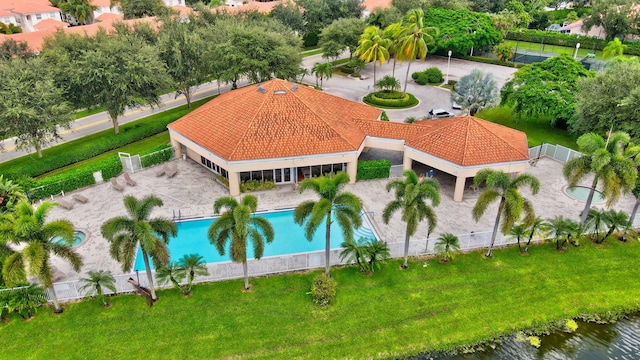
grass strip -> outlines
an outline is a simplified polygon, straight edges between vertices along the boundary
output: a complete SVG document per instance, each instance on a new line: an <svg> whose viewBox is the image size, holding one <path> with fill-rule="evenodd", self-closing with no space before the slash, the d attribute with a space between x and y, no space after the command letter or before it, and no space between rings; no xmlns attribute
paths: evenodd
<svg viewBox="0 0 640 360"><path fill-rule="evenodd" d="M354 267L333 268L332 273L338 284L337 300L326 310L313 305L308 294L312 280L320 271L255 278L251 292L241 292L242 280L196 285L192 297L184 298L174 289L159 291L160 300L151 308L146 307L143 297L123 295L112 298L113 307L105 309L95 300L69 304L63 315L53 315L50 310L42 310L29 323L15 318L0 326L0 345L4 358L80 358L103 359L126 358L136 354L147 359L253 358L257 359L392 358L409 356L430 350L446 350L512 333L517 330L538 327L560 319L621 309L637 310L640 305L640 289L637 285L637 274L640 269L640 242L634 240L627 243L610 240L602 246L585 242L580 248L571 247L562 253L555 250L552 243L531 247L529 256L521 256L515 248L497 249L492 259L484 259L479 252L460 255L450 264L441 264L434 260L411 261L409 270L399 270L400 260L391 261L371 277L362 277Z"/></svg>
<svg viewBox="0 0 640 360"><path fill-rule="evenodd" d="M574 47L570 47L557 45L553 45L538 43L510 40L506 40L505 43L512 47L515 52L517 46L517 48L519 53L522 54L522 50L541 51L560 54L569 55L574 56L576 48ZM595 58L602 59L602 51L585 48L578 49L577 58L583 58L587 56L587 54L595 54Z"/></svg>

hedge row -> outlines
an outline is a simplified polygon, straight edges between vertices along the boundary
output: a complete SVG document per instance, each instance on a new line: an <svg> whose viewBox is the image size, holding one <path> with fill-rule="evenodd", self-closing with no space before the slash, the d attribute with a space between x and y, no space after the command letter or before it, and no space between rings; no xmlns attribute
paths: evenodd
<svg viewBox="0 0 640 360"><path fill-rule="evenodd" d="M158 164L163 163L173 158L174 150L172 146L168 144L164 144L158 146L150 151L150 153L144 156L141 156L141 164L143 168L146 168Z"/></svg>
<svg viewBox="0 0 640 360"><path fill-rule="evenodd" d="M507 32L505 38L510 40L521 41L544 44L572 47L575 47L578 42L580 43L582 49L588 49L603 50L609 42L606 40L592 37L568 34L564 34L553 31L524 29L522 30ZM627 47L624 53L628 55L640 55L640 43L635 41L631 42L624 42Z"/></svg>
<svg viewBox="0 0 640 360"><path fill-rule="evenodd" d="M524 65L521 64L516 64L510 61L504 62L501 61L497 59L477 56L466 56L465 59L471 61L483 63L490 64L505 66L518 68Z"/></svg>
<svg viewBox="0 0 640 360"><path fill-rule="evenodd" d="M390 175L391 161L384 159L379 160L358 161L356 178L359 180L377 179L384 178L388 178Z"/></svg>
<svg viewBox="0 0 640 360"><path fill-rule="evenodd" d="M364 102L370 105L391 108L404 108L413 106L417 105L419 101L411 94L407 93L402 97L398 98L394 98L383 92L374 92L376 93L371 93L364 97ZM400 94L402 92L396 92Z"/></svg>
<svg viewBox="0 0 640 360"><path fill-rule="evenodd" d="M412 75L413 80L417 83L421 85L426 85L427 83L432 84L439 84L443 82L443 75L440 69L435 67L431 67L419 72L414 72Z"/></svg>

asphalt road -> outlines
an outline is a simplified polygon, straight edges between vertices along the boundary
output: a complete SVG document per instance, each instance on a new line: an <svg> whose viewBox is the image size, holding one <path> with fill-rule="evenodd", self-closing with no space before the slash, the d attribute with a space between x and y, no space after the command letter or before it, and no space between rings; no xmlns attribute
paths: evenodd
<svg viewBox="0 0 640 360"><path fill-rule="evenodd" d="M427 115L428 111L433 108L441 108L458 114L459 112L451 108L450 93L447 89L430 86L419 86L410 79L406 90L420 99L420 104L416 107L409 109L386 111L391 120L400 122L410 116L419 119ZM420 61L413 62L410 66L410 74L434 66L440 68L445 75L449 70L449 79L456 80L467 74L473 69L479 69L486 72L492 72L500 88L516 69L506 67L453 59L448 67L447 58L431 57L424 62ZM354 101L359 101L373 89L373 67L370 65L361 72L365 79L361 80L336 75L329 79L325 79L323 83L323 91ZM61 131L62 140L51 144L49 146L76 139L113 127L111 121L106 111L79 119L73 122L70 130ZM161 97L162 106L153 108L147 107L129 109L118 119L121 125L150 115L159 112L186 104L184 96L176 96L174 92ZM393 71L393 62L376 66L376 80L380 80L383 76L392 74L404 84L408 63L398 63ZM192 97L193 101L214 95L231 90L231 84L219 84L216 81L200 85ZM15 149L14 138L2 141L4 149L0 154L0 163L35 152L31 148L27 151ZM316 62L326 62L319 54L303 58L303 65L310 70ZM309 75L304 78L303 83L315 84L315 76ZM238 82L239 86L245 86L248 81L244 80Z"/></svg>

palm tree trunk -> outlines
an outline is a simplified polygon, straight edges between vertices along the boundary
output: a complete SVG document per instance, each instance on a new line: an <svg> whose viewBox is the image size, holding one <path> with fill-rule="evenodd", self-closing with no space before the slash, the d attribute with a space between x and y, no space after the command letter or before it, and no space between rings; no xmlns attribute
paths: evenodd
<svg viewBox="0 0 640 360"><path fill-rule="evenodd" d="M493 248L497 234L498 229L500 220L500 217L504 207L504 203L505 201L504 196L501 200L496 218L492 235L491 241L486 257L491 257Z"/></svg>
<svg viewBox="0 0 640 360"><path fill-rule="evenodd" d="M244 281L244 289L247 290L249 289L248 270L248 268L246 260L241 264L243 265Z"/></svg>
<svg viewBox="0 0 640 360"><path fill-rule="evenodd" d="M36 142L35 147L37 154L38 158L42 158L43 154L42 156L42 148L40 144L41 143L37 143Z"/></svg>
<svg viewBox="0 0 640 360"><path fill-rule="evenodd" d="M410 69L410 66L412 62L411 59L408 64L407 70L405 78L405 82L403 92L403 97L406 93L406 90L408 81L408 77Z"/></svg>
<svg viewBox="0 0 640 360"><path fill-rule="evenodd" d="M519 250L519 252L522 252L521 244L520 240L520 236L517 237L517 242Z"/></svg>
<svg viewBox="0 0 640 360"><path fill-rule="evenodd" d="M396 63L397 60L395 55L394 54L394 59L392 71L392 77L396 78L395 77L395 73Z"/></svg>
<svg viewBox="0 0 640 360"><path fill-rule="evenodd" d="M373 67L373 86L374 84L373 88L375 89L376 81L376 63L374 60Z"/></svg>
<svg viewBox="0 0 640 360"><path fill-rule="evenodd" d="M53 285L51 285L48 289L52 297L52 301L54 305L54 313L58 314L63 312L63 310L60 305L55 292Z"/></svg>
<svg viewBox="0 0 640 360"><path fill-rule="evenodd" d="M584 225L588 215L592 202L593 198L596 188L598 179L594 177L590 190L585 206L582 212L581 217L580 225Z"/></svg>
<svg viewBox="0 0 640 360"><path fill-rule="evenodd" d="M410 237L408 229L408 225L407 224L407 229L405 233L404 255L404 261L402 266L404 269L408 268L408 256L410 240Z"/></svg>
<svg viewBox="0 0 640 360"><path fill-rule="evenodd" d="M153 282L153 278L151 272L148 255L145 251L142 251L143 258L145 266L147 277L147 279L149 283L149 288L151 292L151 296L153 301L157 301L157 298Z"/></svg>
<svg viewBox="0 0 640 360"><path fill-rule="evenodd" d="M528 240L526 244L524 252L527 253L528 251L528 247L529 247L535 232L535 228L533 228L530 233Z"/></svg>
<svg viewBox="0 0 640 360"><path fill-rule="evenodd" d="M634 220L638 210L640 206L640 198L637 198L636 202L630 215L629 221L629 225L632 226L633 226Z"/></svg>
<svg viewBox="0 0 640 360"><path fill-rule="evenodd" d="M331 216L331 212L329 212L327 216L325 235L325 273L327 277L330 277L330 236Z"/></svg>

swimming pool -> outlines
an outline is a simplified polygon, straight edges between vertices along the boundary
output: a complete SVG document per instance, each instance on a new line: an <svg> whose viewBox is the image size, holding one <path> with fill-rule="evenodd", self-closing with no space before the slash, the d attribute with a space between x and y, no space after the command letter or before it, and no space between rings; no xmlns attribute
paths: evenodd
<svg viewBox="0 0 640 360"><path fill-rule="evenodd" d="M583 186L577 186L573 187L569 187L565 188L565 194L574 199L579 201L586 202L591 188ZM606 200L600 191L595 190L593 198L592 203L600 203Z"/></svg>
<svg viewBox="0 0 640 360"><path fill-rule="evenodd" d="M74 240L71 246L74 247L82 243L86 237L86 233L82 231L76 230L78 231L74 231ZM67 244L62 237L58 236L54 236L51 240L52 242L59 243L63 244L61 243Z"/></svg>
<svg viewBox="0 0 640 360"><path fill-rule="evenodd" d="M280 211L256 214L269 220L273 227L275 233L273 242L265 245L263 257L301 253L324 250L325 246L325 236L324 225L319 226L311 243L305 237L304 228L294 223L293 218L293 210ZM177 260L188 254L198 254L204 257L205 263L210 263L230 261L228 241L225 256L220 256L215 246L210 243L207 237L207 230L216 218L208 218L181 222L177 223L178 236L169 240L169 252L172 260ZM343 241L343 235L338 223L334 222L331 228L331 249L340 248ZM354 240L362 237L377 238L364 215L362 227L354 231ZM140 249L134 267L134 271L141 271L145 269ZM253 259L253 246L249 243L247 257Z"/></svg>

